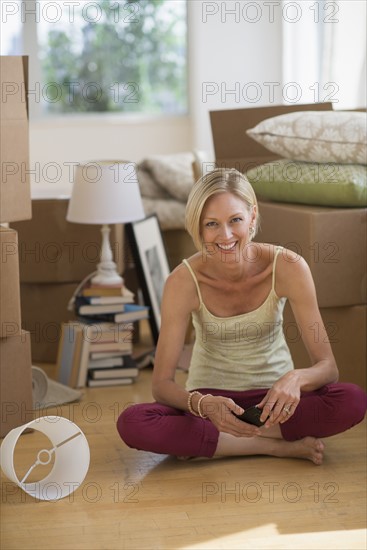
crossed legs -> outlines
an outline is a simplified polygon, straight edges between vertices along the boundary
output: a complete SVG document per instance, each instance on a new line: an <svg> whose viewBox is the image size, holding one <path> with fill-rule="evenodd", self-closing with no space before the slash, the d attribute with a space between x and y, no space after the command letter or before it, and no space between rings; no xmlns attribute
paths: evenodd
<svg viewBox="0 0 367 550"><path fill-rule="evenodd" d="M328 437L345 431L363 420L366 408L366 396L363 390L354 384L332 384L323 387L316 391L304 393L295 412L286 423L268 428L262 428L262 435L257 437L240 438L224 433L219 433L216 427L208 420L196 417L184 411L156 403L137 404L126 409L119 417L117 427L121 437L128 446L141 450L178 456L203 457L245 455L269 455L279 457L295 457L308 459L317 464L322 464L324 445L320 438ZM230 397L244 408L254 405L260 402L267 390L253 390L242 392L236 392L208 389L199 389L203 393L210 393Z"/></svg>

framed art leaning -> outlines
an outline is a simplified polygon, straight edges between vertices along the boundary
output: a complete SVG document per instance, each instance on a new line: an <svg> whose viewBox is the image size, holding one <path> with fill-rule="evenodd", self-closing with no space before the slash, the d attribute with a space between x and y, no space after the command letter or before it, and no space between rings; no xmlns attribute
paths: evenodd
<svg viewBox="0 0 367 550"><path fill-rule="evenodd" d="M126 235L130 244L140 284L143 294L145 305L149 306L149 321L154 342L157 343L161 321L160 309L164 285L170 271L169 265L159 223L157 216L154 214L139 221L126 224Z"/></svg>

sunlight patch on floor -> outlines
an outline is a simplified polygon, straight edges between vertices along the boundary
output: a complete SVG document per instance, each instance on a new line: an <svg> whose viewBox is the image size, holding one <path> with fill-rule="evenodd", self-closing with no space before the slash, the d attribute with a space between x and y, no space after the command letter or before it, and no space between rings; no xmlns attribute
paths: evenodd
<svg viewBox="0 0 367 550"><path fill-rule="evenodd" d="M328 549L344 550L347 548L351 550L365 550L367 539L367 531L363 529L340 531L306 533L292 534L280 534L275 524L268 524L256 528L234 533L230 535L213 539L195 544L182 546L180 550L229 550L238 550L255 549L264 550L271 549L294 550L294 548L303 548L319 550Z"/></svg>

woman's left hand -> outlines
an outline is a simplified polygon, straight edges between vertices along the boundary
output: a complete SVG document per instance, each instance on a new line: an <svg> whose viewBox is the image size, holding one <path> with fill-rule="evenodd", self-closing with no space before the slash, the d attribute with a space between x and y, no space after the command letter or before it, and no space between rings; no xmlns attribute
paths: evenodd
<svg viewBox="0 0 367 550"><path fill-rule="evenodd" d="M275 383L269 390L261 402L257 405L262 411L261 420L264 421L266 420L265 427L269 427L273 425L286 422L294 413L300 400L301 390L296 371L291 371L286 374Z"/></svg>

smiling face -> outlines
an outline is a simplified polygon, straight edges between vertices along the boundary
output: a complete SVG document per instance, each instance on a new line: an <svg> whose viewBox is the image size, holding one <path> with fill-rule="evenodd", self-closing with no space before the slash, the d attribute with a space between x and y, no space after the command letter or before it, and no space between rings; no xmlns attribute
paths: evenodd
<svg viewBox="0 0 367 550"><path fill-rule="evenodd" d="M227 192L222 192L214 195L207 201L202 211L201 224L201 236L208 253L212 254L219 252L225 256L237 256L242 251L244 246L250 241L250 226L254 224L256 216L256 210L254 206L250 211L248 206L242 199L231 193Z"/></svg>

